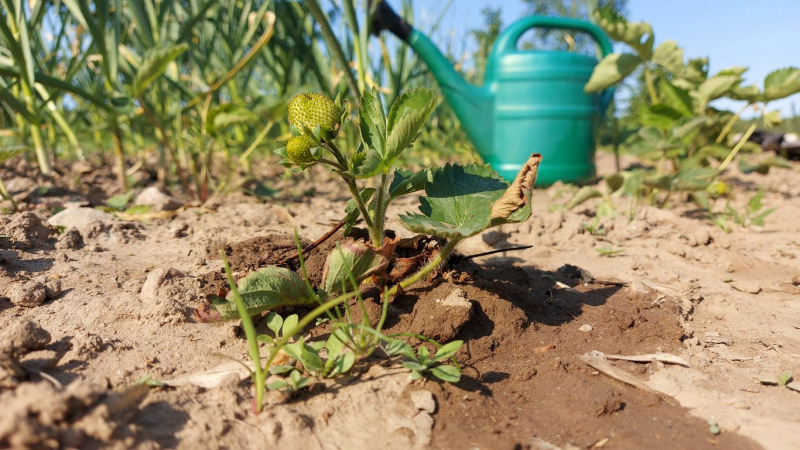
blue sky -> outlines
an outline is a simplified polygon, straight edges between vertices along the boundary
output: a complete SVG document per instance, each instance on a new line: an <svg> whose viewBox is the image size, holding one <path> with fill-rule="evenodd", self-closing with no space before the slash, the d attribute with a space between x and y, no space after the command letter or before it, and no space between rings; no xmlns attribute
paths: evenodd
<svg viewBox="0 0 800 450"><path fill-rule="evenodd" d="M764 77L774 69L789 66L800 67L800 0L771 0L767 1L741 0L628 0L629 19L633 21L648 21L653 27L657 44L672 38L684 49L684 57L709 57L711 74L731 66L743 66L751 68L745 74L745 84L762 85ZM447 13L437 43L444 37L451 39L456 49L471 48L472 43L467 30L482 27L481 10L486 7L501 7L504 26L525 15L525 4L520 0L454 0ZM417 22L425 30L425 22L440 13L446 2L442 0L415 0ZM768 109L780 109L785 116L791 113L791 104L800 114L800 93L787 99L769 104ZM738 110L743 104L731 101L720 103L718 107ZM393 6L400 7L399 0L390 0Z"/></svg>

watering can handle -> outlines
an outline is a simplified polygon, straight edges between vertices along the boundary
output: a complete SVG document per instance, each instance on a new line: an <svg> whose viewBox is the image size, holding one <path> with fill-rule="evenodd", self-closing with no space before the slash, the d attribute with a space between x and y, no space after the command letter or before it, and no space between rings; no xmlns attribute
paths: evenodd
<svg viewBox="0 0 800 450"><path fill-rule="evenodd" d="M518 21L509 26L497 39L492 52L499 54L517 52L517 44L522 35L531 28L547 28L572 29L588 33L599 44L603 57L608 56L613 50L610 41L601 28L590 22L569 18L542 16L529 16ZM601 94L600 100L601 114L605 112L613 96L615 87L611 86Z"/></svg>

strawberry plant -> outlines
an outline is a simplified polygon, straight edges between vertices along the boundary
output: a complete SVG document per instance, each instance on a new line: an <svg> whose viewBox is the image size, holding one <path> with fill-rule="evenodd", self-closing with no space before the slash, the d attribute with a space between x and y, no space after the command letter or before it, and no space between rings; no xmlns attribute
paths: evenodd
<svg viewBox="0 0 800 450"><path fill-rule="evenodd" d="M417 89L398 96L386 115L379 93L375 89L363 91L358 117L362 146L356 153L344 154L335 143L347 115L346 102L314 94L301 94L290 101L289 118L293 135L277 153L282 157L281 164L297 172L316 165L327 166L341 178L353 196L343 213L348 233L360 218L367 230L368 239L345 239L328 255L320 285L313 287L305 270L302 248L298 247L299 273L279 265L269 265L247 274L236 282L229 270L230 292L226 298L212 297L205 320L231 320L241 318L250 346L250 354L255 364L256 410L260 408L266 378L277 352L282 349L301 364L309 374L324 377L346 372L360 358L369 355L378 345L386 345L387 353L407 356L407 365L418 378L427 373L445 381L459 381L458 366L441 365L444 360L451 359L461 345L460 341L441 347L432 357L426 348L415 353L396 336L381 334L388 304L396 296L429 276L446 261L460 241L494 226L525 221L531 216L531 194L541 156L534 153L512 184L504 180L488 165L469 164L427 168L415 173L395 166L401 154L412 144L437 103L437 97L428 89ZM400 224L411 231L437 240L442 244L430 253L419 255L419 265L394 254L400 239L389 237L385 231L387 207L399 197L420 193L418 212L407 212L398 217ZM274 337L260 338L270 343L266 367L262 367L258 345L251 317L267 310L296 305L317 306L290 328L284 322L279 328L273 315L270 329L277 330ZM325 345L301 340L290 344L291 339L322 316L329 317L332 336ZM377 286L382 294L382 314L377 324L370 323L362 296L366 286ZM303 383L296 376L276 385L285 388L300 387ZM349 300L355 300L361 310L360 321L351 310ZM369 178L374 182L362 187L358 185ZM326 358L319 356L325 347ZM424 337L415 336L437 346Z"/></svg>

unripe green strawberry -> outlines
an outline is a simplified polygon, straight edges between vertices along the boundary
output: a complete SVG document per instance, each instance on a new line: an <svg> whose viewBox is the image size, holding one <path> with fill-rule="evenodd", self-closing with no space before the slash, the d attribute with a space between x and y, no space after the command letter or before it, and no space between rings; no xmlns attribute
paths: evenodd
<svg viewBox="0 0 800 450"><path fill-rule="evenodd" d="M310 150L313 148L318 146L316 142L308 136L302 135L291 137L286 145L286 153L289 161L300 166L304 166L312 164L316 162Z"/></svg>
<svg viewBox="0 0 800 450"><path fill-rule="evenodd" d="M332 139L337 133L341 123L342 110L330 99L320 94L300 94L292 98L288 105L289 123L300 129L302 124L312 130L317 126L331 131L323 138Z"/></svg>

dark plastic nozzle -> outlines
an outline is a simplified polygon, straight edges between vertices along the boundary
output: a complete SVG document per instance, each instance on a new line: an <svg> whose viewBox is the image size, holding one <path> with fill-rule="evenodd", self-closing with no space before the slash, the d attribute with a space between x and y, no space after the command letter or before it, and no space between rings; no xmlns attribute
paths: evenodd
<svg viewBox="0 0 800 450"><path fill-rule="evenodd" d="M372 33L378 35L382 30L387 30L405 42L407 42L413 29L411 25L407 23L404 19L397 14L385 0L375 0L377 1L372 14Z"/></svg>

